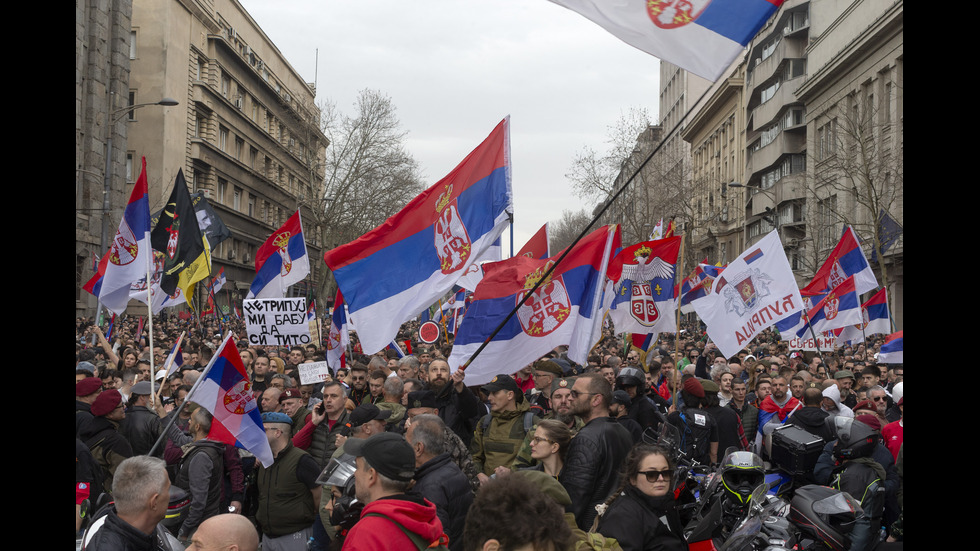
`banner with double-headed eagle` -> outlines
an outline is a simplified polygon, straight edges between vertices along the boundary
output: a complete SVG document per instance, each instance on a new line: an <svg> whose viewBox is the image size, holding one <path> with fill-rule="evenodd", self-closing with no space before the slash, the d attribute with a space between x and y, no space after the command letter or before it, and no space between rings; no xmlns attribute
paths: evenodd
<svg viewBox="0 0 980 551"><path fill-rule="evenodd" d="M677 260L681 241L680 236L666 239L642 242L625 249L616 256L610 267L610 278L616 278L615 293L609 312L610 319L614 324L617 332L627 332L635 334L655 334L663 332L674 332L676 323L675 276Z"/></svg>

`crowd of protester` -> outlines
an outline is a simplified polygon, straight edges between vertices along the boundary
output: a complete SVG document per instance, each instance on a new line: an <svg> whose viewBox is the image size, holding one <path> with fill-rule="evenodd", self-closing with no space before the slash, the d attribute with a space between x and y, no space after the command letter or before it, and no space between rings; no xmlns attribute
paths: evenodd
<svg viewBox="0 0 980 551"><path fill-rule="evenodd" d="M398 339L407 350L364 355L354 337L343 368L320 384L302 384L297 366L324 359L325 348L316 344L288 347L250 346L242 321L169 317L154 319L152 348L148 330L135 317L124 318L109 330L88 319L76 319L76 534L88 527L87 549L157 549L172 486L185 490L189 504L173 536L190 548L284 549L407 549L445 546L449 549L569 549L603 545L603 538L614 538L623 549L686 549L673 503L673 456L653 443L666 424L684 435L683 455L692 462L716 466L732 448L761 454L760 423L794 424L825 440L831 455L813 474L812 483L833 485L845 467L832 453L837 437L827 419L852 418L880 434L882 445L867 462L887 480L885 506L874 521L893 540L902 540L901 487L903 429L903 366L875 363L882 336L870 336L867 343L818 352L791 350L769 329L734 357L724 357L699 327L684 325L679 340L667 335L645 352L608 328L583 366L570 361L562 346L528 366L500 366L500 373L485 385L467 386L464 371L449 372L450 343L420 344L414 323L405 324ZM275 461L266 467L249 452L220 442L213 415L186 398L229 330L233 332ZM162 367L181 333L183 365L168 377ZM97 514L97 497L111 491L115 503ZM348 479L320 476L340 473L345 456L354 473Z"/></svg>

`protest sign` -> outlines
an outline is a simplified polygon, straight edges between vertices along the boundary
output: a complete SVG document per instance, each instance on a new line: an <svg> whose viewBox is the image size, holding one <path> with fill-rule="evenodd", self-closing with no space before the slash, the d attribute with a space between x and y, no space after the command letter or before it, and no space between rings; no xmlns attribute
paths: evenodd
<svg viewBox="0 0 980 551"><path fill-rule="evenodd" d="M330 371L326 361L321 361L317 362L303 363L297 366L300 377L300 383L304 385L309 384L313 384L325 381L330 377Z"/></svg>
<svg viewBox="0 0 980 551"><path fill-rule="evenodd" d="M281 346L304 345L311 342L309 327L306 314L307 309L305 297L293 297L291 298L275 298L247 299L243 301L244 316L247 328L249 344L254 345L270 345Z"/></svg>

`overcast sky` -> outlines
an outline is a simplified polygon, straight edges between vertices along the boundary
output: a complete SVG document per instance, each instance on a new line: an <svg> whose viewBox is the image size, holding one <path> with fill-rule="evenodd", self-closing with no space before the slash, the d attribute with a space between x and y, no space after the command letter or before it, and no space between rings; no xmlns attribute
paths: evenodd
<svg viewBox="0 0 980 551"><path fill-rule="evenodd" d="M581 16L546 0L494 0L489 2L436 0L239 0L305 81L317 80L317 101L329 99L349 113L359 91L368 87L390 95L404 129L408 131L407 149L419 162L429 186L444 176L489 134L503 116L511 115L511 142L515 221L515 251L545 222L558 220L563 210L587 208L573 193L565 176L576 153L588 145L603 151L608 127L631 107L644 107L657 122L659 60L629 46Z"/></svg>

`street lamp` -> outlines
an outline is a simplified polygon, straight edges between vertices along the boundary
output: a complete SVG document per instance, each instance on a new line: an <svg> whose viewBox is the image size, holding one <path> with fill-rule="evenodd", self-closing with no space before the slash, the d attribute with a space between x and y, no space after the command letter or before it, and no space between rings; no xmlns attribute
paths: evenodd
<svg viewBox="0 0 980 551"><path fill-rule="evenodd" d="M101 239L101 249L104 253L107 249L109 225L110 206L111 172L112 138L114 126L120 121L123 116L139 108L152 105L175 106L180 103L176 100L165 97L159 101L130 105L107 113L106 119L107 141L105 161L103 200L103 213Z"/></svg>

